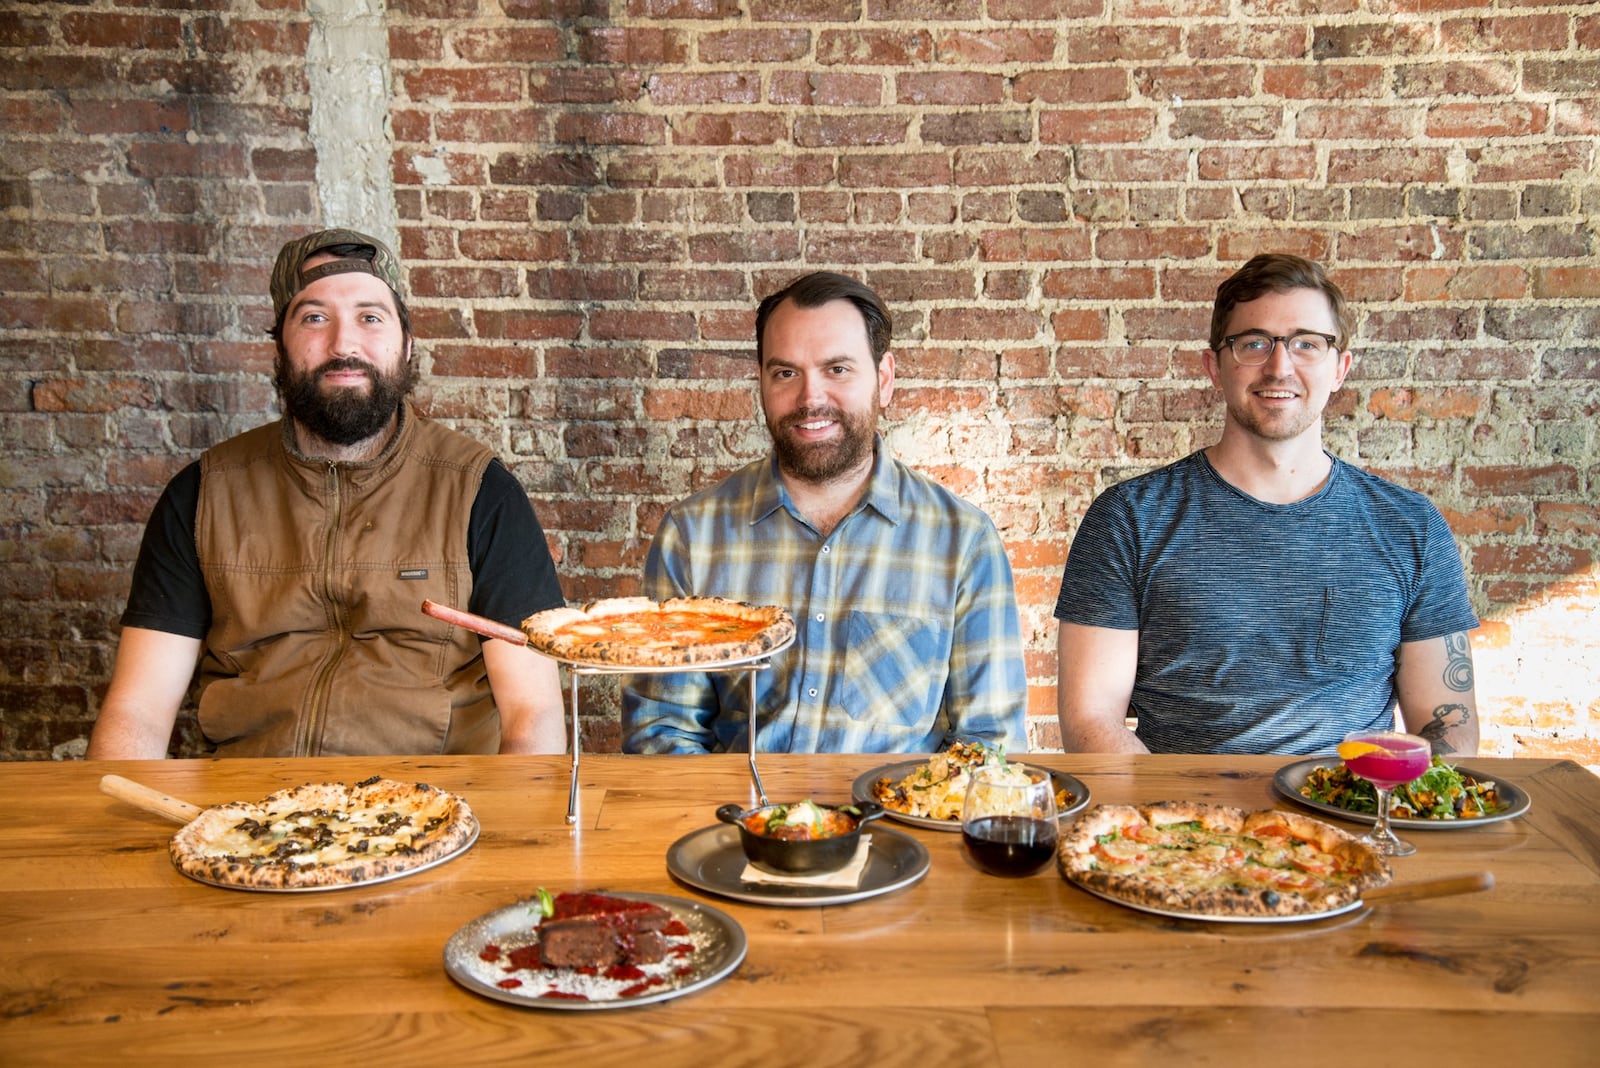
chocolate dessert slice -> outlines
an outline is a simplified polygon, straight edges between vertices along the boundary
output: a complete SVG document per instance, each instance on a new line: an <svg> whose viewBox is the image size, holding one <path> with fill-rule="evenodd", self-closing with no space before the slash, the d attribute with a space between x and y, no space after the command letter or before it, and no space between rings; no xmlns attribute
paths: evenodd
<svg viewBox="0 0 1600 1068"><path fill-rule="evenodd" d="M665 957L667 946L662 930L673 918L667 910L654 904L593 893L560 893L553 898L553 912L539 926L540 959L547 967L604 967L617 964L641 964L658 962Z"/></svg>

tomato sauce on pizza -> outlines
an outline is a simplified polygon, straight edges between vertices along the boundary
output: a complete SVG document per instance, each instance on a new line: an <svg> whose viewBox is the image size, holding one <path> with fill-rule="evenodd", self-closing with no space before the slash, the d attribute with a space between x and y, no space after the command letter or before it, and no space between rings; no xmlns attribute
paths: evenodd
<svg viewBox="0 0 1600 1068"><path fill-rule="evenodd" d="M638 597L609 599L537 613L522 623L530 646L552 657L573 662L613 666L670 667L754 659L786 646L794 637L794 622L787 610L777 606L759 606L718 598L676 598L660 602Z"/></svg>

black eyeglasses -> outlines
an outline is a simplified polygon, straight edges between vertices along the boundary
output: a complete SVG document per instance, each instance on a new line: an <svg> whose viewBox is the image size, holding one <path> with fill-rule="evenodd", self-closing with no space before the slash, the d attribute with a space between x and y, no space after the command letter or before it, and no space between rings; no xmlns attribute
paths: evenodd
<svg viewBox="0 0 1600 1068"><path fill-rule="evenodd" d="M1263 364L1268 360L1278 343L1283 343L1286 351L1295 363L1305 365L1315 364L1333 350L1337 342L1337 337L1316 332L1304 331L1285 336L1274 336L1261 331L1248 331L1223 338L1222 344L1231 350L1235 361L1242 366L1255 366Z"/></svg>

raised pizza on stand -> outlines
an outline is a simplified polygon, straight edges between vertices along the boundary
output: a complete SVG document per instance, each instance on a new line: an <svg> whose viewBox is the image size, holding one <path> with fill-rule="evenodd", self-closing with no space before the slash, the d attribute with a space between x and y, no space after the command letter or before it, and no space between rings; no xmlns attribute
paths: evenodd
<svg viewBox="0 0 1600 1068"><path fill-rule="evenodd" d="M789 645L795 634L794 620L786 609L776 606L759 606L720 598L687 596L658 602L642 597L600 599L583 605L550 609L527 618L522 625L530 647L550 657L575 663L619 667L670 667L734 663L755 659Z"/></svg>

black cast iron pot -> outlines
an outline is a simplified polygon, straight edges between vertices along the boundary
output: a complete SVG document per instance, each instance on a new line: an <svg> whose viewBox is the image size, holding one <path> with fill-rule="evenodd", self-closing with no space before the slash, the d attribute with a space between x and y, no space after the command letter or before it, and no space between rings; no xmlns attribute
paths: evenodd
<svg viewBox="0 0 1600 1068"><path fill-rule="evenodd" d="M848 806L816 806L821 809L838 812L851 822L851 828L846 832L825 838L806 840L793 840L770 837L752 832L743 821L748 817L774 808L791 806L769 805L745 810L736 804L726 804L716 809L716 817L721 821L735 825L739 829L742 848L747 858L758 866L783 874L816 874L834 871L844 867L854 855L859 843L861 827L884 815L883 807L871 801Z"/></svg>

